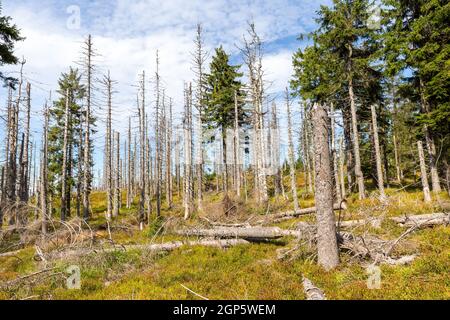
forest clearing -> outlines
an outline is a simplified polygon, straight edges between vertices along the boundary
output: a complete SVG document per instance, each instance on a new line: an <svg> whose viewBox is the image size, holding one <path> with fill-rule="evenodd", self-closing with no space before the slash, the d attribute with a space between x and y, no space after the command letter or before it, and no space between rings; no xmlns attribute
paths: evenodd
<svg viewBox="0 0 450 320"><path fill-rule="evenodd" d="M67 43L79 51L48 64L33 59L35 52L24 44L38 40L25 10L6 2L0 9L0 77L2 82L0 110L0 300L444 300L450 300L450 26L450 3L438 0L408 1L334 0L315 5L309 24L294 18L291 41L273 33L280 25L267 26L261 17L250 17L236 32L241 35L229 42L217 37L213 25L187 19L180 29L168 26L158 43L127 48L139 36L117 35L99 31L104 12L86 17L78 5L67 7ZM169 46L171 31L176 38L180 30L188 34L179 49ZM286 1L287 8L308 7L307 1ZM58 70L57 79L43 77L44 70ZM182 52L186 56L175 66L174 56ZM129 3L131 15L144 10ZM285 64L289 65L287 74L281 74Z"/></svg>

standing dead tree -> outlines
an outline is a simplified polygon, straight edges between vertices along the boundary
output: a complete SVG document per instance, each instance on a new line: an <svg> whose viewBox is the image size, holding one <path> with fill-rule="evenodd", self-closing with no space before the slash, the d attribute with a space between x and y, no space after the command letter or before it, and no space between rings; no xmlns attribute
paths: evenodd
<svg viewBox="0 0 450 320"><path fill-rule="evenodd" d="M41 162L40 169L41 167L40 184L40 199L42 219L41 230L43 236L45 236L47 232L47 222L49 214L48 201L48 173L47 169L48 161L48 134L49 114L49 110L46 102L44 109L44 126L42 139Z"/></svg>
<svg viewBox="0 0 450 320"><path fill-rule="evenodd" d="M241 50L244 56L244 60L248 70L248 75L250 83L250 95L253 108L254 145L255 166L255 175L256 181L255 186L259 202L266 203L268 199L268 195L265 165L266 147L264 135L263 99L264 95L264 89L262 63L262 43L260 38L256 32L255 25L250 22L248 32L249 40L244 37L244 48Z"/></svg>
<svg viewBox="0 0 450 320"><path fill-rule="evenodd" d="M161 118L160 93L160 85L159 62L159 54L157 50L156 55L155 89L156 100L155 107L155 119L156 117L155 126L155 166L156 176L155 182L156 212L156 216L159 217L161 213L161 190L162 168L162 158L161 129L160 125L161 123L160 116Z"/></svg>
<svg viewBox="0 0 450 320"><path fill-rule="evenodd" d="M195 106L197 110L197 130L196 149L197 153L196 158L196 166L195 166L197 177L197 208L200 212L202 210L203 188L203 169L204 164L202 144L203 132L203 127L202 120L204 107L205 91L205 78L204 67L207 57L207 55L204 50L204 45L202 35L203 31L201 23L197 27L196 37L194 41L195 50L192 54L193 58L193 70L196 77L196 88L195 99L196 101Z"/></svg>
<svg viewBox="0 0 450 320"><path fill-rule="evenodd" d="M143 230L145 218L144 206L145 196L145 169L144 171L145 163L145 126L145 71L143 71L140 82L140 86L141 98L142 98L141 103L138 102L139 125L140 147L139 149L140 153L140 171L139 196L138 211L138 215L140 230Z"/></svg>
<svg viewBox="0 0 450 320"><path fill-rule="evenodd" d="M31 84L27 82L26 91L26 112L24 133L24 137L20 167L19 184L19 199L22 205L27 204L29 196L29 183L28 179L29 173L29 156L30 134L30 122L31 100Z"/></svg>
<svg viewBox="0 0 450 320"><path fill-rule="evenodd" d="M69 211L70 213L70 207L67 207L68 185L67 177L68 155L69 124L71 120L70 117L70 106L69 89L66 90L65 105L65 116L64 125L63 148L63 160L62 167L61 186L62 184L61 193L61 211L60 213L61 221L65 221ZM70 190L69 193L70 196Z"/></svg>
<svg viewBox="0 0 450 320"><path fill-rule="evenodd" d="M313 108L314 148L315 170L316 179L315 192L315 199L317 211L316 215L317 219L317 235L318 263L327 270L334 268L339 264L339 254L337 242L335 219L333 208L333 175L331 171L332 166L329 145L329 136L330 132L328 115L323 105L315 104Z"/></svg>
<svg viewBox="0 0 450 320"><path fill-rule="evenodd" d="M113 189L112 166L112 81L108 70L108 75L104 77L103 82L102 82L105 88L107 101L107 116L106 121L105 158L105 173L106 183L107 207L106 216L107 220L111 220L113 209Z"/></svg>
<svg viewBox="0 0 450 320"><path fill-rule="evenodd" d="M115 137L116 143L115 147L116 155L115 170L114 187L113 218L117 218L120 212L121 205L120 192L121 191L120 186L120 134L119 132L115 132Z"/></svg>
<svg viewBox="0 0 450 320"><path fill-rule="evenodd" d="M431 202L431 198L430 191L427 174L427 171L425 163L425 158L424 154L422 141L417 141L417 142L419 158L421 175L422 184L424 196L424 201L427 202Z"/></svg>
<svg viewBox="0 0 450 320"><path fill-rule="evenodd" d="M92 95L92 83L93 68L92 59L94 55L93 50L92 38L90 34L85 42L83 47L84 65L86 75L86 101L84 133L83 160L83 219L88 220L90 216L90 200L91 184L92 180L91 175L91 139L90 135L91 129L91 117Z"/></svg>
<svg viewBox="0 0 450 320"><path fill-rule="evenodd" d="M131 134L131 117L129 117L128 126L128 142L127 147L128 145L128 150L127 154L128 158L127 165L128 165L127 172L127 188L126 207L127 209L131 208L132 200L133 200L132 191L132 186L134 182L134 180L132 176L132 164L131 143L132 139Z"/></svg>
<svg viewBox="0 0 450 320"><path fill-rule="evenodd" d="M385 191L384 189L383 174L381 156L379 140L378 132L377 117L375 106L373 103L371 106L372 123L373 137L373 138L375 153L376 162L377 176L378 188L380 193L380 197L383 201L386 197Z"/></svg>
<svg viewBox="0 0 450 320"><path fill-rule="evenodd" d="M186 89L185 98L185 110L183 122L184 142L184 197L183 201L184 207L184 219L189 219L191 215L192 211L192 200L193 196L192 183L192 120L192 87L190 83Z"/></svg>

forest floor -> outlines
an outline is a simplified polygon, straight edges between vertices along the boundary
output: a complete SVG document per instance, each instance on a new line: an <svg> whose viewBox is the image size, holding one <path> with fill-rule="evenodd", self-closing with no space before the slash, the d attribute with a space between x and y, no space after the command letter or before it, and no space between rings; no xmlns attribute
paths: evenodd
<svg viewBox="0 0 450 320"><path fill-rule="evenodd" d="M328 299L450 299L450 227L445 225L418 230L406 236L396 250L398 254L418 254L417 258L409 265L399 266L381 265L381 289L369 289L367 285L368 274L363 263L350 254L342 252L340 267L327 273L317 265L313 247L302 246L291 259L281 260L277 256L280 249L292 247L295 240L291 237L284 237L275 241L237 245L226 249L200 246L185 246L170 252L152 254L138 249L124 251L121 246L131 244L162 243L187 238L171 234L174 227L205 224L204 216L210 220L219 219L223 196L212 192L205 196L203 213L186 223L182 218L182 208L178 204L169 210L164 205L162 214L165 219L154 220L142 232L137 229L135 208L123 209L117 221L113 222L109 233L104 219L105 205L105 193L95 192L92 196L93 217L90 223L96 242L106 247L116 246L118 250L105 252L98 250L86 255L48 261L36 258L36 249L34 245L25 246L12 256L0 257L0 299L202 299L193 292L209 299L305 299L301 277L306 277L322 290ZM387 189L388 201L383 204L373 196L361 201L353 197L348 200L348 210L337 214L346 220L379 216L385 217L450 211L450 198L445 192L434 196L432 204L424 204L421 190L409 190ZM291 203L283 199L271 199L269 208L257 208L252 202L234 201L235 210L222 217L229 222L244 221L251 216L263 216L269 211L273 213L290 209ZM370 232L384 239L397 239L405 230L386 218L379 229L359 231ZM67 269L71 265L79 266L81 273L81 289L68 289L66 285ZM292 228L300 221L314 221L314 215L309 215L274 224L285 229ZM303 193L300 203L301 207L313 206L313 197Z"/></svg>

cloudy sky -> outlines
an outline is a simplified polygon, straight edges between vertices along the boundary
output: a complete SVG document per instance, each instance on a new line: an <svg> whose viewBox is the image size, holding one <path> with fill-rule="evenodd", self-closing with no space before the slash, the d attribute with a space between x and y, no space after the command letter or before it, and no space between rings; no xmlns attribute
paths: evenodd
<svg viewBox="0 0 450 320"><path fill-rule="evenodd" d="M298 35L313 30L315 12L321 4L330 4L332 0L215 0L211 1L161 0L92 0L2 0L3 14L12 17L27 39L16 46L16 55L25 57L27 62L24 68L26 80L32 84L33 131L37 137L41 128L42 106L50 90L55 91L59 75L79 60L81 44L88 34L92 34L96 53L97 77L110 70L112 78L117 81L114 100L114 127L124 133L128 116L135 112L136 88L138 74L145 70L149 76L147 87L152 88L151 78L154 74L156 49L160 52L160 71L167 94L173 98L176 110L181 110L183 83L192 79L190 53L194 47L193 42L197 23L202 23L204 30L204 39L208 51L212 52L215 47L222 45L232 56L233 63L242 64L242 59L238 48L246 31L248 21L254 21L257 30L264 42L265 56L263 63L267 81L271 83L268 91L274 99L279 98L292 73L291 58L294 51L304 44L297 40ZM96 113L101 118L104 105L101 92L96 92ZM103 142L103 125L100 120L96 145L101 146ZM152 110L153 94L150 89L147 108ZM3 68L11 74L17 74L18 67ZM1 89L2 101L6 100L6 91ZM80 14L79 26L77 22L77 10Z"/></svg>

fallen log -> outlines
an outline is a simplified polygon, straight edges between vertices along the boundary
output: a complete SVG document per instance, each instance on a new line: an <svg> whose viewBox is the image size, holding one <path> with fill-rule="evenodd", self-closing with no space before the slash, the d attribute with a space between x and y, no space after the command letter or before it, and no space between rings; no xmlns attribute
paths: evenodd
<svg viewBox="0 0 450 320"><path fill-rule="evenodd" d="M304 215L312 214L316 212L317 211L316 207L312 207L308 208L305 208L294 211L290 211L277 213L273 214L269 214L265 216L265 219L259 221L258 224L276 223L295 218ZM340 204L334 204L333 208L335 211L342 210L346 210L347 208L347 203L344 199Z"/></svg>
<svg viewBox="0 0 450 320"><path fill-rule="evenodd" d="M239 238L244 239L250 241L258 241L276 239L280 238L284 236L298 236L301 234L296 230L284 230L280 228L276 227L251 227L247 228L237 227L216 227L218 228L206 229L188 229L180 230L176 231L176 234L186 236L212 237L217 238Z"/></svg>
<svg viewBox="0 0 450 320"><path fill-rule="evenodd" d="M93 253L105 253L119 251L140 250L154 252L172 251L183 246L206 246L211 247L226 248L237 245L243 244L247 244L250 242L241 239L206 240L192 241L175 241L166 243L158 244L136 245L130 245L111 248L84 248L80 249L49 253L46 254L47 259L62 259L72 257L84 256Z"/></svg>

